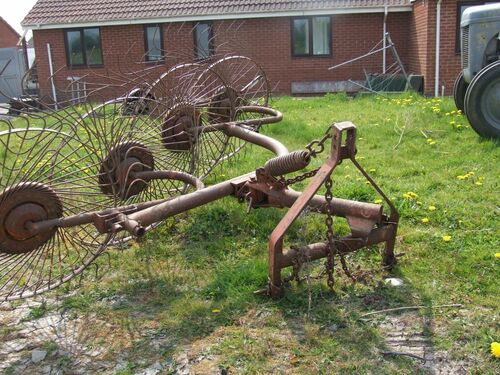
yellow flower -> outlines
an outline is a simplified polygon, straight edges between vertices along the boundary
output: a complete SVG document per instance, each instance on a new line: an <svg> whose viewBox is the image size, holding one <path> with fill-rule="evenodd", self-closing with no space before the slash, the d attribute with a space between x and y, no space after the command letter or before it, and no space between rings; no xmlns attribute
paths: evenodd
<svg viewBox="0 0 500 375"><path fill-rule="evenodd" d="M476 180L475 185L480 186L484 183L481 183L483 182L477 181Z"/></svg>
<svg viewBox="0 0 500 375"><path fill-rule="evenodd" d="M408 200L413 200L417 198L418 196L417 194L411 191L410 191L408 192L407 192L403 194L403 198L407 199Z"/></svg>
<svg viewBox="0 0 500 375"><path fill-rule="evenodd" d="M436 209L437 208L433 205L430 205L428 208L429 211L435 211Z"/></svg>
<svg viewBox="0 0 500 375"><path fill-rule="evenodd" d="M219 309L212 309L212 313L220 313L221 310Z"/></svg>
<svg viewBox="0 0 500 375"><path fill-rule="evenodd" d="M421 222L424 223L424 224L429 222L429 219L426 217L425 217L421 219Z"/></svg>
<svg viewBox="0 0 500 375"><path fill-rule="evenodd" d="M494 357L499 358L500 358L500 343L496 342L492 342L494 343L491 343L491 353Z"/></svg>
<svg viewBox="0 0 500 375"><path fill-rule="evenodd" d="M452 237L449 235L444 235L443 237L442 235L442 240L446 242L449 242L450 241Z"/></svg>
<svg viewBox="0 0 500 375"><path fill-rule="evenodd" d="M371 168L370 170L369 168L369 172L373 173L377 171L376 170L375 168Z"/></svg>
<svg viewBox="0 0 500 375"><path fill-rule="evenodd" d="M464 180L468 178L468 176L466 175L460 175L456 177L456 178L460 180Z"/></svg>
<svg viewBox="0 0 500 375"><path fill-rule="evenodd" d="M495 254L495 258L500 259L500 252L496 253Z"/></svg>
<svg viewBox="0 0 500 375"><path fill-rule="evenodd" d="M382 202L382 200L380 199L375 199L374 202L376 204L381 204Z"/></svg>

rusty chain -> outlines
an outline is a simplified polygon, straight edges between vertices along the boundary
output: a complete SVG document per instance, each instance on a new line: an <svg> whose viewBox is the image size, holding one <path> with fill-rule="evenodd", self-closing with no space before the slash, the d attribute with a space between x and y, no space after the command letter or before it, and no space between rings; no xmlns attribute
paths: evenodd
<svg viewBox="0 0 500 375"><path fill-rule="evenodd" d="M328 254L326 259L324 271L319 274L317 278L321 277L322 274L327 273L327 286L333 291L335 280L334 281L335 254L339 254L342 270L351 280L356 281L356 277L351 273L348 267L344 256L337 248L336 241L333 229L333 214L331 204L333 197L332 186L333 188L333 182L330 174L325 182L326 217L325 222L327 229ZM325 151L325 144L333 135L330 126L321 139L312 141L305 147L311 157L315 157ZM298 254L293 260L292 271L291 276L286 279L287 282L294 280L300 283L301 279L299 273L304 262L304 254ZM320 167L289 179L282 177L281 182L286 186L294 184L315 176Z"/></svg>
<svg viewBox="0 0 500 375"><path fill-rule="evenodd" d="M325 148L325 144L328 140L332 138L333 134L332 133L332 127L329 127L321 139L312 141L305 147L311 157L315 158L319 154L323 153ZM303 181L307 179L315 176L319 169L319 168L313 170L294 177L288 179L282 178L281 181L285 186L287 186Z"/></svg>
<svg viewBox="0 0 500 375"><path fill-rule="evenodd" d="M326 215L325 222L327 229L326 235L327 235L328 246L328 250L327 259L325 263L325 270L327 274L327 284L329 288L333 291L334 283L334 278L333 274L334 268L334 255L336 251L335 244L333 229L333 218L332 207L331 203L333 198L332 188L333 184L331 177L329 174L325 182L326 192L325 191L326 208Z"/></svg>

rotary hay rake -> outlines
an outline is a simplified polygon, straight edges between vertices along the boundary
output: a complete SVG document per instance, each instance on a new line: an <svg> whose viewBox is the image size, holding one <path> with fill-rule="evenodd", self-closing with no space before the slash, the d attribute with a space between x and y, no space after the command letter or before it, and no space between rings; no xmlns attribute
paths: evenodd
<svg viewBox="0 0 500 375"><path fill-rule="evenodd" d="M233 196L253 208L270 207L290 207L288 211L271 235L269 243L269 281L266 292L275 298L283 295L286 283L280 274L284 268L293 267L295 274L302 261L325 258L328 283L332 288L335 257L339 257L343 270L350 275L345 262L346 254L383 242L383 264L391 267L395 262L394 245L399 215L390 201L355 159L355 126L348 122L331 125L322 139L309 144L304 151L289 152L281 142L259 133L260 126L280 122L282 114L268 106L270 86L262 69L250 59L242 56L226 56L202 63L178 64L160 75L157 68L134 73L133 78L112 88L110 76L104 84L88 79L85 101L56 110L46 107L45 111L0 121L0 302L35 296L55 288L79 275L111 246L119 246L125 242L143 235L168 218L227 196ZM349 159L383 198L391 211L384 215L382 205L333 198L331 174L344 159ZM216 167L240 151L246 142L273 152L276 156L255 171L205 188L203 181ZM294 221L306 209L325 214L327 231L321 242L284 251L284 237ZM331 142L328 158L321 167L292 178L285 176L305 169L326 147ZM344 237L336 236L333 230L333 216L346 217L352 234ZM114 99L95 104L98 93L109 95L110 87L117 91L128 90ZM312 177L303 193L292 190L289 185ZM325 196L315 195L322 186L326 187Z"/></svg>

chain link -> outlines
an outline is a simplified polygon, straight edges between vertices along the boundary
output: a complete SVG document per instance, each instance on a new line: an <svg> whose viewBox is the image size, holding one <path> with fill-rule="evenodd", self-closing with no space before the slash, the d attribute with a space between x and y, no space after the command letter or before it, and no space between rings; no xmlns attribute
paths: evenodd
<svg viewBox="0 0 500 375"><path fill-rule="evenodd" d="M281 182L286 186L287 186L303 181L307 179L315 176L319 169L318 167L317 169L310 171L298 176L291 178L288 179L282 178Z"/></svg>
<svg viewBox="0 0 500 375"><path fill-rule="evenodd" d="M305 147L311 157L315 158L320 153L324 152L325 148L325 143L333 137L332 131L332 127L329 127L322 138L318 140L314 140ZM288 186L305 180L309 178L314 177L319 170L319 168L288 179L282 178L281 181L285 186Z"/></svg>
<svg viewBox="0 0 500 375"><path fill-rule="evenodd" d="M328 244L328 250L327 259L325 263L325 270L327 274L327 284L329 288L333 291L334 283L334 255L336 251L335 246L335 242L333 228L333 216L332 207L331 203L333 198L332 188L333 184L331 177L330 174L325 181L326 193L325 191L326 208L326 216L325 220L326 228L326 232Z"/></svg>
<svg viewBox="0 0 500 375"><path fill-rule="evenodd" d="M327 242L328 242L328 251L325 264L324 272L327 276L327 286L333 291L335 281L334 277L335 259L335 254L339 254L342 268L345 274L354 281L356 279L349 270L346 263L345 259L336 246L333 228L333 211L331 203L333 199L333 182L330 174L325 181L326 218L325 218ZM321 139L312 141L305 147L311 157L316 157L325 150L325 143L333 137L332 129L330 126ZM315 176L319 170L318 168L289 179L281 178L281 182L286 186L288 186ZM304 262L302 258L302 254L298 254L293 260L293 269L291 274L287 281L294 280L298 282L301 280L299 274L301 268ZM318 277L321 277L322 271Z"/></svg>

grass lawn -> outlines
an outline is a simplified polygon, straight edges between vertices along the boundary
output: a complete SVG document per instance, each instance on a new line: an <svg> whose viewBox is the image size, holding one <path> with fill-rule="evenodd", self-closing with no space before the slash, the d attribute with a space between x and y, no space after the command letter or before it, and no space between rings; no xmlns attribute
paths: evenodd
<svg viewBox="0 0 500 375"><path fill-rule="evenodd" d="M285 211L278 209L259 209L246 214L246 207L230 197L176 217L125 250L111 250L111 268L107 267L107 257L101 259L101 278L97 281L88 272L77 293L68 293L78 286L77 280L53 293L61 295L63 305L77 318L88 319L86 345L103 348L102 359L124 358L126 366L117 371L122 374L133 373L157 361L166 364L163 371L174 372L184 361L193 373L211 373L226 368L229 373L426 374L434 369L449 373L500 374L500 361L490 354L490 343L500 340L500 260L494 256L500 251L499 197L500 151L497 141L481 139L469 126L466 118L457 112L451 99L428 99L408 94L387 99L371 96L352 99L342 95L329 95L315 99L276 98L272 105L284 113L283 122L263 128L263 133L281 140L290 150L301 149L312 140L321 137L330 123L351 120L358 128L357 158L398 207L401 217L396 247L399 263L391 273L380 270L377 251L365 251L347 259L353 270L358 263L375 271L366 284L353 284L345 277L337 274L334 294L327 289L325 279L294 285L279 302L256 295L252 292L265 286L267 279L267 239ZM334 173L334 196L375 203L379 197L347 161ZM206 183L210 184L250 171L263 164L272 155L253 146L218 170ZM289 245L324 240L324 218L311 214L300 219L287 239ZM441 359L426 367L420 360L406 356L381 354L393 350L390 341L397 337L421 339L426 351ZM425 308L362 316L372 311L423 304ZM384 277L399 277L405 282L400 288L384 284ZM316 273L322 266L321 262L308 266L305 273ZM50 304L34 314L38 318L51 309ZM341 232L347 228L340 219L335 227ZM324 155L313 162L312 168L321 165Z"/></svg>

